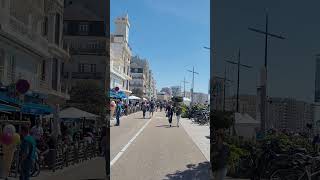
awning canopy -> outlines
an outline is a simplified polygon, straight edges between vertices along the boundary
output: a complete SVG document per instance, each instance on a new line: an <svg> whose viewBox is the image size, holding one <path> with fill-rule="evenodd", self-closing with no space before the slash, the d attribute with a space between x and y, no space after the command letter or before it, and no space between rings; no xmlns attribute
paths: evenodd
<svg viewBox="0 0 320 180"><path fill-rule="evenodd" d="M5 103L20 104L21 103L18 99L11 97L10 97L3 93L0 93L0 101Z"/></svg>
<svg viewBox="0 0 320 180"><path fill-rule="evenodd" d="M8 113L13 112L18 112L21 110L18 108L13 106L2 104L0 104L0 112Z"/></svg>
<svg viewBox="0 0 320 180"><path fill-rule="evenodd" d="M22 104L21 108L21 112L25 114L41 115L45 115L53 113L53 109L50 106L42 104L30 103L26 103Z"/></svg>
<svg viewBox="0 0 320 180"><path fill-rule="evenodd" d="M109 95L110 98L120 99L124 99L127 98L127 94L126 96L125 92L121 91L118 91L118 92L114 90L110 90Z"/></svg>
<svg viewBox="0 0 320 180"><path fill-rule="evenodd" d="M99 116L82 110L72 107L68 108L67 108L59 112L59 117L63 119L79 119L83 118L90 119L95 119L99 117Z"/></svg>
<svg viewBox="0 0 320 180"><path fill-rule="evenodd" d="M128 99L131 100L140 100L142 98L135 96L129 96Z"/></svg>

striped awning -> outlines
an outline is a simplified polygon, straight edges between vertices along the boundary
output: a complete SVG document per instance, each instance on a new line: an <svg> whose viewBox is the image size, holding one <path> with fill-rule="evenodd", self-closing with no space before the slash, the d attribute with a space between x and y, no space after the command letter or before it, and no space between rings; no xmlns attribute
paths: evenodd
<svg viewBox="0 0 320 180"><path fill-rule="evenodd" d="M20 110L21 109L13 106L12 106L4 104L0 104L0 112L8 113L9 112L19 112Z"/></svg>

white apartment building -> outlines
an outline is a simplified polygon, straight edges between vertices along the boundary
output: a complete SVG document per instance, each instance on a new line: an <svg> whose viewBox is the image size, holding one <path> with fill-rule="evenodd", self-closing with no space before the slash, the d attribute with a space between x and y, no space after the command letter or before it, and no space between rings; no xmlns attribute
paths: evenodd
<svg viewBox="0 0 320 180"><path fill-rule="evenodd" d="M147 95L149 99L156 99L157 95L156 86L156 82L153 75L152 70L149 70L149 77L148 82L149 80L149 85L147 89L148 93L149 91L148 95Z"/></svg>
<svg viewBox="0 0 320 180"><path fill-rule="evenodd" d="M149 79L150 75L149 74L149 66L148 61L137 56L133 56L131 60L130 68L132 79L130 82L130 90L133 91L136 89L140 89L143 93L144 98L148 98L149 90L149 83L150 85Z"/></svg>
<svg viewBox="0 0 320 180"><path fill-rule="evenodd" d="M63 48L62 37L63 24L64 6L63 0L40 0L36 1L6 0L1 0L0 7L0 80L2 84L7 85L17 82L18 79L24 79L29 82L31 91L48 95L47 103L51 105L64 102L69 96L66 90L62 90L61 75L61 71L63 64L69 60L69 54L67 50Z"/></svg>
<svg viewBox="0 0 320 180"><path fill-rule="evenodd" d="M118 17L115 21L116 29L115 33L111 35L110 62L110 87L113 88L118 87L128 95L129 95L133 92L131 91L130 90L130 82L132 79L130 72L131 52L131 50L129 46L129 31L130 25L128 15L127 15L123 17Z"/></svg>
<svg viewBox="0 0 320 180"><path fill-rule="evenodd" d="M267 123L267 128L287 129L290 130L297 132L308 132L308 130L306 126L307 122L313 124L314 120L313 113L314 110L313 105L305 102L296 100L292 98L270 98L270 102L268 106Z"/></svg>

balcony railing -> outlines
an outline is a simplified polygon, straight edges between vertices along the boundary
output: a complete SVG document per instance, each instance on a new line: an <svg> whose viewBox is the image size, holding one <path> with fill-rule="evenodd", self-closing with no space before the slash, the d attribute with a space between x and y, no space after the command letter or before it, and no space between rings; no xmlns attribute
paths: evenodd
<svg viewBox="0 0 320 180"><path fill-rule="evenodd" d="M49 85L47 81L43 80L39 80L39 87L44 90L49 90Z"/></svg>
<svg viewBox="0 0 320 180"><path fill-rule="evenodd" d="M19 20L12 16L11 16L9 20L9 30L10 32L14 32L20 35L21 38L24 38L19 40L21 40L25 43L32 46L34 48L38 50L40 48L45 51L48 46L48 40L43 37L42 36L42 35L36 32L32 29L28 27L29 26L25 24Z"/></svg>
<svg viewBox="0 0 320 180"><path fill-rule="evenodd" d="M75 79L103 79L104 77L103 73L99 72L72 72L72 78Z"/></svg>
<svg viewBox="0 0 320 180"><path fill-rule="evenodd" d="M107 53L107 49L106 40L102 39L96 40L92 40L80 39L74 40L76 39L66 39L65 38L63 47L69 47L69 50L70 54L91 54L106 55Z"/></svg>

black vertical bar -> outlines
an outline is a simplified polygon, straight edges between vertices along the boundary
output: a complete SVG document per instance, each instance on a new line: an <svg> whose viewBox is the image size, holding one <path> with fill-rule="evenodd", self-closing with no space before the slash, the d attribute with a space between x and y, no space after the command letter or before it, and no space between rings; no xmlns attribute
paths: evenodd
<svg viewBox="0 0 320 180"><path fill-rule="evenodd" d="M267 68L267 54L268 40L268 13L266 13L266 23L265 38L265 68Z"/></svg>
<svg viewBox="0 0 320 180"><path fill-rule="evenodd" d="M107 42L107 52L106 65L105 72L106 70L105 77L105 83L104 87L105 91L106 103L107 108L104 114L105 117L103 117L106 121L106 143L105 162L106 174L107 180L110 180L111 167L110 166L110 106L109 108L110 102L109 94L110 88L110 0L105 0L105 3L107 3L103 5L106 7L106 10L104 18L105 26L104 24L106 38Z"/></svg>
<svg viewBox="0 0 320 180"><path fill-rule="evenodd" d="M224 80L223 84L224 82L223 90L224 88L223 93L223 111L225 111L225 100L226 86L226 79L227 81L226 72L226 68L225 66L224 76Z"/></svg>
<svg viewBox="0 0 320 180"><path fill-rule="evenodd" d="M239 48L238 57L238 62L237 75L238 73L237 78L237 100L236 104L237 102L236 107L236 111L239 112L239 93L240 79L240 50Z"/></svg>

